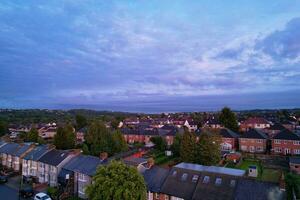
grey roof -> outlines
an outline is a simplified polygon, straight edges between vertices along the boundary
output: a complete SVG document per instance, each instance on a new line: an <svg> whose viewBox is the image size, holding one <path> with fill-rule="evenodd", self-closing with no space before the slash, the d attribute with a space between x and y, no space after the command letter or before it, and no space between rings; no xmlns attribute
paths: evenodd
<svg viewBox="0 0 300 200"><path fill-rule="evenodd" d="M38 146L37 146L24 157L24 159L29 160L37 161L42 156L49 151L50 151L49 147L46 145L40 145Z"/></svg>
<svg viewBox="0 0 300 200"><path fill-rule="evenodd" d="M6 144L0 148L0 153L2 153L11 154L11 155L15 153L18 149L19 148L19 144L15 143L8 143Z"/></svg>
<svg viewBox="0 0 300 200"><path fill-rule="evenodd" d="M289 140L300 140L300 137L294 133L288 130L289 129L285 129L281 131L275 135L272 139L276 139Z"/></svg>
<svg viewBox="0 0 300 200"><path fill-rule="evenodd" d="M237 138L240 136L238 134L234 132L229 129L225 128L223 128L220 130L220 134L222 137L229 138Z"/></svg>
<svg viewBox="0 0 300 200"><path fill-rule="evenodd" d="M196 182L192 181L192 180L194 176L198 176L198 178L201 174L201 172L182 168L177 168L173 167L170 172L165 181L161 189L161 193L162 193L177 197L184 199L192 199L193 194L195 190L197 184L197 180Z"/></svg>
<svg viewBox="0 0 300 200"><path fill-rule="evenodd" d="M299 164L300 164L300 157L290 157L289 160L290 163Z"/></svg>
<svg viewBox="0 0 300 200"><path fill-rule="evenodd" d="M131 158L127 158L122 161L127 165L134 166L139 166L137 165L142 164L148 161L146 160L148 159L142 158L137 158L133 157Z"/></svg>
<svg viewBox="0 0 300 200"><path fill-rule="evenodd" d="M261 182L253 180L247 179L241 179L240 181L239 179L234 195L234 199L237 200L264 200L268 199L277 200L281 200L285 199L285 192L281 190L280 189L277 184L266 182Z"/></svg>
<svg viewBox="0 0 300 200"><path fill-rule="evenodd" d="M102 164L101 160L98 157L86 155L80 155L71 159L67 164L63 166L63 169L69 170L70 171L77 172L91 176L93 176L96 172L98 166Z"/></svg>
<svg viewBox="0 0 300 200"><path fill-rule="evenodd" d="M166 178L169 172L169 170L157 166L153 166L149 169L145 170L145 173L144 171L143 176L147 186L147 190L152 192L159 193Z"/></svg>
<svg viewBox="0 0 300 200"><path fill-rule="evenodd" d="M268 138L266 134L261 131L257 129L249 129L248 131L240 136L240 138L244 138L257 139L266 139Z"/></svg>
<svg viewBox="0 0 300 200"><path fill-rule="evenodd" d="M202 172L206 172L222 174L236 176L244 176L245 174L245 170L235 169L227 168L223 167L211 166L198 165L198 164L187 163L182 162L173 167L177 168L186 169Z"/></svg>
<svg viewBox="0 0 300 200"><path fill-rule="evenodd" d="M20 156L30 149L32 144L33 143L23 143L25 144L20 144L19 147L16 152L13 153L14 156Z"/></svg>
<svg viewBox="0 0 300 200"><path fill-rule="evenodd" d="M55 166L59 165L62 161L68 157L69 153L69 151L66 151L53 149L53 150L50 151L45 154L39 159L38 159L39 161L50 165Z"/></svg>
<svg viewBox="0 0 300 200"><path fill-rule="evenodd" d="M5 144L7 144L3 141L0 141L0 147Z"/></svg>

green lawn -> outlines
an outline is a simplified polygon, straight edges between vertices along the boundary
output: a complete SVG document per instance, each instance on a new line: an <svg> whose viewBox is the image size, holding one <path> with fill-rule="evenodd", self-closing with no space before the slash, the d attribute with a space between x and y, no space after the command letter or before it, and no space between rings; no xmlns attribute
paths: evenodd
<svg viewBox="0 0 300 200"><path fill-rule="evenodd" d="M280 170L270 169L265 168L264 170L263 168L263 172L261 178L262 181L274 182L278 182L280 178L281 174L281 171Z"/></svg>

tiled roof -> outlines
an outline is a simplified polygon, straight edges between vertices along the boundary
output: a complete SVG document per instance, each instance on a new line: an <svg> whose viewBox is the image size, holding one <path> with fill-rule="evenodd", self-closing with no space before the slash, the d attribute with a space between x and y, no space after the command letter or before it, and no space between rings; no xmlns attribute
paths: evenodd
<svg viewBox="0 0 300 200"><path fill-rule="evenodd" d="M145 170L145 173L144 171L143 176L145 180L147 186L147 190L152 192L159 193L164 182L169 172L169 170L157 166L153 166L149 169Z"/></svg>
<svg viewBox="0 0 300 200"><path fill-rule="evenodd" d="M8 143L6 144L0 148L0 153L2 153L11 154L11 155L15 153L18 149L20 147L19 144L15 143Z"/></svg>
<svg viewBox="0 0 300 200"><path fill-rule="evenodd" d="M101 160L98 157L86 155L80 155L71 159L67 164L62 167L65 169L71 171L77 172L91 176L93 176L96 172L98 166L102 164Z"/></svg>
<svg viewBox="0 0 300 200"><path fill-rule="evenodd" d="M54 150L52 150L48 152L39 159L40 162L45 163L50 165L55 166L59 165L62 161L68 157L69 153L69 151L67 151L52 149Z"/></svg>
<svg viewBox="0 0 300 200"><path fill-rule="evenodd" d="M300 164L300 157L290 157L289 160L290 163L299 164Z"/></svg>
<svg viewBox="0 0 300 200"><path fill-rule="evenodd" d="M30 143L23 143L25 144L20 144L18 150L14 153L12 154L15 156L20 156L30 149L32 144Z"/></svg>
<svg viewBox="0 0 300 200"><path fill-rule="evenodd" d="M40 145L38 146L37 146L24 157L24 159L28 160L32 160L36 161L42 156L50 150L48 146L46 145Z"/></svg>
<svg viewBox="0 0 300 200"><path fill-rule="evenodd" d="M285 129L281 131L274 136L273 139L277 139L288 140L300 140L300 137L294 133L286 129Z"/></svg>
<svg viewBox="0 0 300 200"><path fill-rule="evenodd" d="M266 119L259 117L251 117L249 118L242 123L244 124L269 124L269 123Z"/></svg>
<svg viewBox="0 0 300 200"><path fill-rule="evenodd" d="M238 134L226 128L222 128L220 131L220 135L225 138L237 138L240 136Z"/></svg>
<svg viewBox="0 0 300 200"><path fill-rule="evenodd" d="M256 129L249 129L249 130L240 136L240 138L244 138L259 139L267 139L267 135L261 131Z"/></svg>

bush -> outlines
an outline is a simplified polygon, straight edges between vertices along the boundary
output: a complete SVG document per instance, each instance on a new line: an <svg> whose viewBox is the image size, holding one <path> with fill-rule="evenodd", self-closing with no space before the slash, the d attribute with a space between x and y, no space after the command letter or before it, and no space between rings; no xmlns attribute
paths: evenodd
<svg viewBox="0 0 300 200"><path fill-rule="evenodd" d="M57 188L53 187L48 187L47 190L47 194L53 199L58 199L58 193L59 193Z"/></svg>

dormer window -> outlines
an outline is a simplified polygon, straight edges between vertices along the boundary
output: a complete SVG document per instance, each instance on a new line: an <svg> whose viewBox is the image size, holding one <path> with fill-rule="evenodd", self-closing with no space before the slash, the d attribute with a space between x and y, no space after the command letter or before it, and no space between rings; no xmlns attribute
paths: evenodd
<svg viewBox="0 0 300 200"><path fill-rule="evenodd" d="M192 179L192 183L193 181L194 183L198 181L199 176L197 175L193 175Z"/></svg>
<svg viewBox="0 0 300 200"><path fill-rule="evenodd" d="M209 176L205 176L203 179L203 183L205 184L209 183L210 177Z"/></svg>
<svg viewBox="0 0 300 200"><path fill-rule="evenodd" d="M236 180L231 180L230 183L230 187L235 187L236 183Z"/></svg>
<svg viewBox="0 0 300 200"><path fill-rule="evenodd" d="M221 185L222 181L222 179L220 178L216 178L215 185Z"/></svg>
<svg viewBox="0 0 300 200"><path fill-rule="evenodd" d="M188 177L188 175L189 174L186 173L182 174L181 180L184 181L186 181Z"/></svg>
<svg viewBox="0 0 300 200"><path fill-rule="evenodd" d="M172 174L173 177L176 177L177 173L177 171L175 169Z"/></svg>

